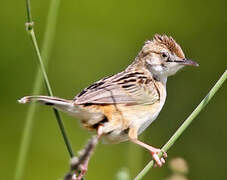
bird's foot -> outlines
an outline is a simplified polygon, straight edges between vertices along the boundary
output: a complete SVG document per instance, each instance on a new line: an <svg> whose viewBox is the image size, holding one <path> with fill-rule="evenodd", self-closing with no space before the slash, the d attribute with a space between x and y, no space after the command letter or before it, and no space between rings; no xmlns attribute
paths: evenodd
<svg viewBox="0 0 227 180"><path fill-rule="evenodd" d="M88 169L88 164L81 164L79 168L80 170L80 172L78 176L76 176L76 172L72 177L72 180L81 180L86 173Z"/></svg>
<svg viewBox="0 0 227 180"><path fill-rule="evenodd" d="M152 148L153 149L149 152L151 153L153 158L155 162L155 163L154 167L158 167L156 166L161 167L165 164L165 160L167 157L167 153L160 149ZM161 153L162 153L162 157L159 158L158 154Z"/></svg>

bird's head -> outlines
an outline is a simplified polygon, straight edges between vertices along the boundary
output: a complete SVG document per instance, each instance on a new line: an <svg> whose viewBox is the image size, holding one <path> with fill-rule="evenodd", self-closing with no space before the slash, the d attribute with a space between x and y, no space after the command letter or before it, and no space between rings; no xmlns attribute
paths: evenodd
<svg viewBox="0 0 227 180"><path fill-rule="evenodd" d="M138 59L143 62L143 65L153 74L160 77L167 77L173 75L179 70L185 66L198 66L198 63L186 58L181 48L172 37L169 37L165 35L161 36L156 34L153 40L149 41L146 42L142 49L137 58Z"/></svg>

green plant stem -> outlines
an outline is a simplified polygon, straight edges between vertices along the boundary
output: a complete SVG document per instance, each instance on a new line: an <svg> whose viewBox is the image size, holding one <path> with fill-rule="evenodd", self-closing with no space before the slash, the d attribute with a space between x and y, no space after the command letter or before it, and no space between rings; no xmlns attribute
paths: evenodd
<svg viewBox="0 0 227 180"><path fill-rule="evenodd" d="M43 41L41 48L41 55L43 60L44 60L46 66L49 59L50 53L52 48L55 35L56 30L57 18L58 13L60 5L61 0L51 0L50 2L50 6L47 18L45 30Z"/></svg>
<svg viewBox="0 0 227 180"><path fill-rule="evenodd" d="M26 0L26 4L27 16L27 22L32 22L31 8L30 1L31 0Z"/></svg>
<svg viewBox="0 0 227 180"><path fill-rule="evenodd" d="M49 96L53 96L53 93L51 88L50 85L46 71L43 63L42 59L37 42L33 27L33 23L32 22L28 22L27 25L27 31L30 37L34 48L36 53L39 65L43 76L45 85L47 90L47 92ZM70 155L70 157L74 157L71 146L67 137L59 112L57 111L59 110L53 109L59 126L68 151ZM30 11L27 12L30 13Z"/></svg>
<svg viewBox="0 0 227 180"><path fill-rule="evenodd" d="M163 151L166 152L171 148L176 141L186 129L198 115L201 111L208 103L223 84L227 78L227 70L225 70L225 71L210 91L191 114L178 129L169 140L162 148ZM139 180L143 178L153 166L154 164L154 160L151 160L144 168L134 179L135 180ZM159 156L160 158L162 155L162 153L160 153Z"/></svg>
<svg viewBox="0 0 227 180"><path fill-rule="evenodd" d="M35 103L31 103L28 110L25 120L25 124L22 136L19 150L18 159L16 165L14 180L21 180L23 176L25 165L28 149L31 141L33 125L34 123L34 115L36 110L36 106ZM41 55L45 61L45 65L47 66L49 59L49 57L51 50L55 33L57 17L60 3L61 0L51 0L46 25L42 47ZM39 68L36 74L32 93L33 94L39 94L41 90L42 84L42 79L40 70ZM32 23L31 9L30 2L29 0L26 0L27 20L27 22Z"/></svg>

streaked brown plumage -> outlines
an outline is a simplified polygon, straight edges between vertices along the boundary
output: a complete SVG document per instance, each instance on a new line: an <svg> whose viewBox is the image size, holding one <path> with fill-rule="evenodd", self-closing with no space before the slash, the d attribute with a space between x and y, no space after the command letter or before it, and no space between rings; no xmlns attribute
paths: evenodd
<svg viewBox="0 0 227 180"><path fill-rule="evenodd" d="M67 100L54 97L40 96L28 96L21 99L20 102L24 103L35 100L46 105L49 105L66 112L71 115L80 119L84 127L90 130L96 130L109 141L114 143L124 141L128 139L137 144L144 147L150 151L157 164L160 166L164 163L164 159L157 156L157 154L161 151L138 140L138 135L144 131L156 118L163 107L166 97L166 85L167 77L174 74L185 65L197 66L198 64L185 58L184 54L181 48L172 37L168 37L165 35L155 35L154 39L150 41L147 41L133 63L127 67L124 71L112 76L104 78L87 87L72 100Z"/></svg>

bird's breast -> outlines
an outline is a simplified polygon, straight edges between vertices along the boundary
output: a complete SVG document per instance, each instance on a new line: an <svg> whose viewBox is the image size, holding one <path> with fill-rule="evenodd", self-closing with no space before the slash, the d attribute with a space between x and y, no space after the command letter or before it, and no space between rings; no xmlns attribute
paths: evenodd
<svg viewBox="0 0 227 180"><path fill-rule="evenodd" d="M138 124L137 125L139 128L138 134L140 134L156 119L164 105L166 98L166 87L165 83L159 82L155 82L156 86L159 93L159 101L151 105L148 105L146 113L145 112L143 118L140 119L142 120L137 120Z"/></svg>

